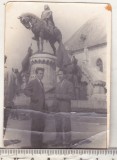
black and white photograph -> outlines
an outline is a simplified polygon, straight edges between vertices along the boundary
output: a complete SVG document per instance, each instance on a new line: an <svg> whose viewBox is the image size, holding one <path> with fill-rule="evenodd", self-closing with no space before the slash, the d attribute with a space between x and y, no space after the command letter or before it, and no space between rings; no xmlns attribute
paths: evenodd
<svg viewBox="0 0 117 160"><path fill-rule="evenodd" d="M4 123L3 136L4 148L25 148L36 149L79 148L108 148L109 142L110 96L110 70L111 66L110 62L111 58L111 8L110 4L90 3L84 3L36 2L20 2L7 2L5 8L5 43L4 66Z"/></svg>

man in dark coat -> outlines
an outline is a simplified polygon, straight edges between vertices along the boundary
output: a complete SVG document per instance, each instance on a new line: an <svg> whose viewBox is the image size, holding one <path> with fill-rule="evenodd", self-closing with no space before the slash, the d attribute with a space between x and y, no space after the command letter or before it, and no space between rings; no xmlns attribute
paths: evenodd
<svg viewBox="0 0 117 160"><path fill-rule="evenodd" d="M62 145L63 147L63 145L67 147L67 148L70 147L71 139L71 121L70 117L71 107L71 100L72 100L74 96L73 85L66 77L65 73L62 72L64 71L59 71L58 75L59 77L60 82L57 84L56 91L56 97L57 101L56 108L56 112L59 112L55 115L56 129L57 134L56 137L56 141L57 145ZM64 133L64 137L63 135Z"/></svg>
<svg viewBox="0 0 117 160"><path fill-rule="evenodd" d="M31 132L32 130L31 137L31 142L32 148L42 148L44 147L43 142L43 137L42 133L44 132L45 126L45 119L44 115L45 109L45 96L43 84L41 80L43 79L44 73L44 69L42 68L36 68L35 73L36 71L36 78L34 80L30 81L26 88L25 87L24 93L25 95L30 97L31 99L31 103L30 103L32 111L32 119Z"/></svg>

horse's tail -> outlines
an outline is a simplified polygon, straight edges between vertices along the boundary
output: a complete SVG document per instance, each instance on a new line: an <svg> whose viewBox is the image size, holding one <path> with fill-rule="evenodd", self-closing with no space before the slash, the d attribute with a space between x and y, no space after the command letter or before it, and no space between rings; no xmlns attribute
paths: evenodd
<svg viewBox="0 0 117 160"><path fill-rule="evenodd" d="M59 43L59 46L57 50L57 65L59 68L63 70L64 69L66 69L64 67L68 64L69 64L71 60L68 54L68 51L66 50L64 45L62 41Z"/></svg>
<svg viewBox="0 0 117 160"><path fill-rule="evenodd" d="M62 35L60 31L56 26L54 29L55 38L56 40L59 44L62 43Z"/></svg>
<svg viewBox="0 0 117 160"><path fill-rule="evenodd" d="M56 52L57 60L57 65L60 69L62 67L63 63L63 58L64 50L64 46L62 42L62 40L59 44L59 46Z"/></svg>

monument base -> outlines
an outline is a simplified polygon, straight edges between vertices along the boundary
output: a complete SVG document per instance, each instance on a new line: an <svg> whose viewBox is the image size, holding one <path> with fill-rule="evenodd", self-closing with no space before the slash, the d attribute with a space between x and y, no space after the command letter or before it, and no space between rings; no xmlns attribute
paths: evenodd
<svg viewBox="0 0 117 160"><path fill-rule="evenodd" d="M31 80L35 78L35 71L37 67L40 67L44 68L44 76L42 81L43 81L45 92L48 92L54 89L56 85L56 80L57 82L56 77L56 57L53 55L49 53L41 52L43 53L38 52L37 54L37 51L35 55L34 53L32 57L31 55L30 61L31 69L30 76L29 80Z"/></svg>

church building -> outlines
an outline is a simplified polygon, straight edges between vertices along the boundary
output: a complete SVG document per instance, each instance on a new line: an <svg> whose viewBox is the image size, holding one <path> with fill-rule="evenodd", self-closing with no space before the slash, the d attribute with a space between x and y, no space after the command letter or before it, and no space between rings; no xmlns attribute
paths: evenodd
<svg viewBox="0 0 117 160"><path fill-rule="evenodd" d="M87 102L85 103L86 102L81 102L81 107L83 103L87 104L86 106L87 108L87 105L91 106L93 105L94 109L99 107L104 108L106 107L106 95L108 90L107 87L107 76L108 66L109 68L107 61L108 63L107 37L107 29L106 31L107 25L106 20L104 16L98 16L93 18L92 18L79 28L77 32L75 32L73 36L65 43L65 46L71 51L77 51L73 54L78 61L78 65L79 65L82 71L82 82L87 82L83 84L86 86L80 90L80 94L84 94L84 98L79 98L82 100ZM80 104L80 100L78 100L79 102ZM92 104L93 103L94 103L96 104Z"/></svg>

